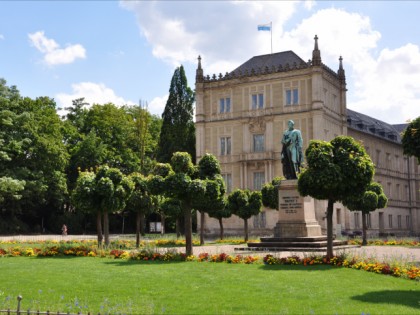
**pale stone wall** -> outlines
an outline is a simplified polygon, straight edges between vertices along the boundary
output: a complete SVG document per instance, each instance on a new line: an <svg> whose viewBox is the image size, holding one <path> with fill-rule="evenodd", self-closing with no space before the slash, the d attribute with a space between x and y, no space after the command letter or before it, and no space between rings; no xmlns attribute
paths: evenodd
<svg viewBox="0 0 420 315"><path fill-rule="evenodd" d="M406 235L410 233L420 233L420 170L413 158L405 158L400 144L347 127L347 109L345 90L332 71L320 66L312 66L307 68L221 80L217 79L196 83L196 105L197 155L198 159L206 153L212 153L219 159L223 174L230 174L232 179L232 189L254 189L254 173L264 173L264 182L270 182L275 176L282 176L282 166L280 160L281 145L280 141L289 119L294 119L296 129L301 129L305 151L311 139L330 140L339 135L349 135L362 142L377 167L375 180L381 183L389 200L388 208L374 211L370 217L371 227L368 233L375 235L380 233L400 235ZM334 227L337 231L344 230L350 231L362 229L361 216L349 211L337 202L334 206ZM263 235L271 233L278 220L278 211L263 209L263 218L250 218L249 223L250 233ZM226 234L243 234L243 220L234 216L223 220ZM326 201L314 201L315 215L324 233L326 233L325 213L327 206ZM299 92L299 105L285 105L286 89L297 88ZM216 236L219 232L219 221L206 217L205 226L207 232ZM253 136L264 134L264 152L253 152ZM220 137L229 137L231 141L231 154L221 156ZM264 94L264 108L252 109L252 94ZM219 113L219 102L220 98L230 98L231 111L227 113ZM407 216L411 221L407 227Z"/></svg>

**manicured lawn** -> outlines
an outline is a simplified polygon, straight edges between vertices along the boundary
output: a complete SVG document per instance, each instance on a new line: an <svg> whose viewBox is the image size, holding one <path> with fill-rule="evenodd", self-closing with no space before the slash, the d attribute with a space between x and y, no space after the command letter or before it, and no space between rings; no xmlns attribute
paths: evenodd
<svg viewBox="0 0 420 315"><path fill-rule="evenodd" d="M420 282L413 281L356 270L323 265L311 266L272 266L257 264L250 265L202 262L142 262L84 257L62 257L46 258L24 257L5 257L0 259L0 310L9 307L16 309L16 298L19 294L23 296L22 305L23 309L79 312L92 312L106 314L303 314L420 314Z"/></svg>

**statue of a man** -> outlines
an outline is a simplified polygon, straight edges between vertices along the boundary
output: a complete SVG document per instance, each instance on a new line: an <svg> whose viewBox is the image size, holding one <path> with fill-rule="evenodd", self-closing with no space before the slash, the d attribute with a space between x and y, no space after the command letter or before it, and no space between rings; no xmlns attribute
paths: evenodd
<svg viewBox="0 0 420 315"><path fill-rule="evenodd" d="M288 129L284 131L283 136L281 143L283 144L281 155L281 159L283 166L283 173L286 179L297 179L297 175L300 171L303 161L303 155L302 151L303 141L300 130L294 129L294 124L293 120L288 120Z"/></svg>

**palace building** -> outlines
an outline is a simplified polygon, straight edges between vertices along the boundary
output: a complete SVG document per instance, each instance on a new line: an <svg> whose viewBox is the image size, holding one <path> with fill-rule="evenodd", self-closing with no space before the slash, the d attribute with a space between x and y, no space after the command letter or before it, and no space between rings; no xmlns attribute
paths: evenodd
<svg viewBox="0 0 420 315"><path fill-rule="evenodd" d="M374 211L368 215L368 234L373 235L420 235L420 169L415 158L404 156L400 136L406 125L392 125L346 108L346 79L341 56L336 72L322 63L321 52L318 47L318 37L316 36L311 60L305 61L292 51L287 51L253 57L234 70L222 75L204 75L199 56L196 74L196 152L198 161L205 153L214 154L220 162L228 193L237 188L259 190L275 177L282 176L282 165L280 159L282 134L287 128L287 120L294 120L295 128L301 130L304 150L312 139L329 141L339 135L348 135L361 142L376 165L375 180L381 184L388 199L387 208ZM352 212L336 202L334 212L334 227L336 235L362 230L361 211ZM278 220L278 211L264 208L260 214L249 219L248 225L253 235L271 235ZM233 216L223 220L225 233L239 235L243 233L243 219ZM315 215L324 232L326 232L326 201L315 201ZM205 232L216 236L219 232L219 221L205 216Z"/></svg>

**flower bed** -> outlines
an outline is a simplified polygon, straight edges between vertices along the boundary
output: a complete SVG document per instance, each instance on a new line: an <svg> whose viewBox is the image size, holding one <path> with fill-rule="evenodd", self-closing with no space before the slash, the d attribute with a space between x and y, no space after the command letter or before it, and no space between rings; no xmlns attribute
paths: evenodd
<svg viewBox="0 0 420 315"><path fill-rule="evenodd" d="M367 245L382 246L405 246L416 247L420 247L420 243L418 240L404 239L391 239L387 240L377 239L372 239L367 241ZM350 239L352 240L348 240L348 244L351 245L362 245L362 239Z"/></svg>
<svg viewBox="0 0 420 315"><path fill-rule="evenodd" d="M284 257L277 257L270 254L263 257L248 255L231 255L224 253L217 254L201 253L197 256L187 256L183 253L179 253L175 251L168 251L161 253L151 249L128 250L120 249L105 249L97 248L93 242L85 243L57 243L52 243L44 244L40 247L34 247L12 246L5 248L0 248L0 257L17 257L15 256L38 257L72 256L91 257L96 257L142 261L159 261L163 262L180 261L186 261L241 264L252 264L257 263L269 265L301 265L305 266L318 265L329 265L349 268L409 279L420 281L420 267L396 262L390 264L382 262L377 262L371 259L362 259L355 257L349 257L345 255L335 256L330 259L325 257L316 255L305 257L294 256Z"/></svg>

